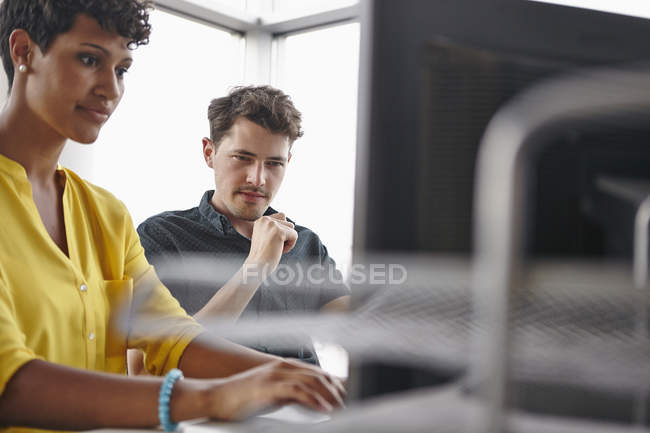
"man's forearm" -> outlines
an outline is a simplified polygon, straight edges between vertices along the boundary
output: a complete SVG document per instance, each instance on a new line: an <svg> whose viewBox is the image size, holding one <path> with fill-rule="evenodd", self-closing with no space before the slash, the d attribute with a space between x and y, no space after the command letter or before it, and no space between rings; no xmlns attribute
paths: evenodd
<svg viewBox="0 0 650 433"><path fill-rule="evenodd" d="M246 274L246 265L244 265L224 286L220 288L204 307L193 316L200 321L213 317L228 318L235 320L240 316L261 284L262 280L256 276L250 276Z"/></svg>
<svg viewBox="0 0 650 433"><path fill-rule="evenodd" d="M127 427L148 428L158 425L158 395L162 379L153 377L136 378L103 373L91 372L58 365L40 360L35 360L27 363L14 374L0 398L0 426L22 426L61 430L82 430L109 427ZM196 381L181 381L173 389L171 418L177 421L208 416L204 395L204 385Z"/></svg>
<svg viewBox="0 0 650 433"><path fill-rule="evenodd" d="M255 221L251 237L251 247L246 261L242 267L210 300L194 317L199 320L214 316L238 318L268 274L274 271L278 264L282 255L290 251L294 246L298 236L293 223L287 221L285 215L280 213L268 216L262 216Z"/></svg>
<svg viewBox="0 0 650 433"><path fill-rule="evenodd" d="M186 377L199 378L222 378L274 361L279 361L279 357L259 352L217 337L211 338L204 336L199 336L187 346L179 362L179 367Z"/></svg>
<svg viewBox="0 0 650 433"><path fill-rule="evenodd" d="M350 310L350 305L351 297L350 295L346 295L337 298L329 302L321 307L320 311L324 313L342 312L346 312Z"/></svg>

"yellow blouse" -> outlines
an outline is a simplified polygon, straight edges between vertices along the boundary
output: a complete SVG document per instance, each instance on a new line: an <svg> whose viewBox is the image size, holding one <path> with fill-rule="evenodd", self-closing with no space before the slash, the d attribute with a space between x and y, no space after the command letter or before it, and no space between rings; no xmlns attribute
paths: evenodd
<svg viewBox="0 0 650 433"><path fill-rule="evenodd" d="M180 306L158 279L152 267L148 264L128 212L123 204L108 192L85 181L68 169L60 168L66 180L63 198L64 217L69 257L62 252L47 233L32 197L31 186L22 165L0 155L0 396L16 370L30 360L37 358L76 368L124 374L126 370L126 348L139 348L145 352L147 371L160 375L177 365L186 345L203 330ZM144 317L147 323L137 322Z"/></svg>

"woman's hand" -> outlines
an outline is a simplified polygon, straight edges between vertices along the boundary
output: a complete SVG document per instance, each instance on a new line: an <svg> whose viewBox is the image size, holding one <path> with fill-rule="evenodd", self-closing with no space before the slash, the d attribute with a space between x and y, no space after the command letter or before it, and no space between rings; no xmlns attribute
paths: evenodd
<svg viewBox="0 0 650 433"><path fill-rule="evenodd" d="M229 421L242 419L259 412L266 408L289 403L297 403L321 412L330 412L335 409L344 406L343 399L345 390L340 380L331 376L319 368L293 360L278 360L217 381L213 385L207 392L207 403L210 416L220 420Z"/></svg>

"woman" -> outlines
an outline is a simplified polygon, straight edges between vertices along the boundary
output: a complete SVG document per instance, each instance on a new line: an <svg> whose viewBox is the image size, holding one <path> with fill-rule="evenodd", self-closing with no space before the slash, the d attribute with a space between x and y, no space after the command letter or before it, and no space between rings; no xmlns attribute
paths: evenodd
<svg viewBox="0 0 650 433"><path fill-rule="evenodd" d="M145 258L126 208L111 194L79 178L75 173L56 164L67 139L91 144L120 101L124 91L124 77L132 63L131 49L149 41L148 0L4 0L0 8L1 53L11 92L0 118L0 199L3 224L0 228L0 425L51 429L88 429L102 427L146 427L161 424L170 431L178 420L209 416L224 419L237 418L271 404L294 401L322 411L341 405L341 383L316 368L258 353L223 341L208 346L195 339L203 331L178 305L160 283ZM166 379L126 378L126 348L139 348L145 352L147 370ZM156 334L138 325L144 315L155 323ZM222 379L180 379L177 367L189 377ZM127 321L119 320L123 311L132 312Z"/></svg>

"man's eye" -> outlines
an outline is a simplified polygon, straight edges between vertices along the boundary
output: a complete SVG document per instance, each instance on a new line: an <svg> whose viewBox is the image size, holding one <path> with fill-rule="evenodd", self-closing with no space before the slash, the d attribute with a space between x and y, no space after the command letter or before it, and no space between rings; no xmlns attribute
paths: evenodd
<svg viewBox="0 0 650 433"><path fill-rule="evenodd" d="M280 167L284 165L281 162L277 161L267 161L267 165L269 166L276 167Z"/></svg>
<svg viewBox="0 0 650 433"><path fill-rule="evenodd" d="M234 155L233 157L238 160L241 161L249 161L250 159L249 157L241 155Z"/></svg>
<svg viewBox="0 0 650 433"><path fill-rule="evenodd" d="M94 66L98 63L98 59L94 55L83 54L79 56L80 61L85 65L88 66Z"/></svg>

